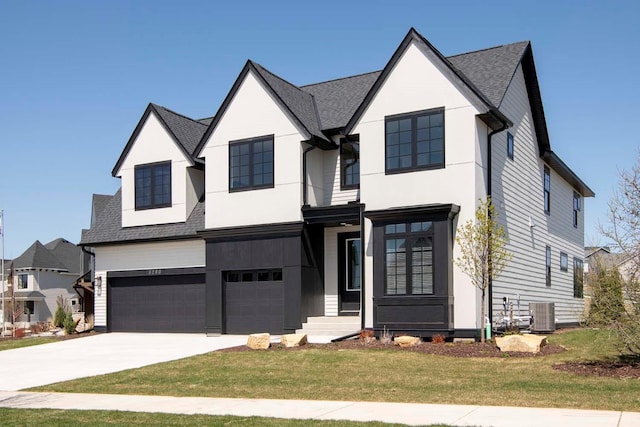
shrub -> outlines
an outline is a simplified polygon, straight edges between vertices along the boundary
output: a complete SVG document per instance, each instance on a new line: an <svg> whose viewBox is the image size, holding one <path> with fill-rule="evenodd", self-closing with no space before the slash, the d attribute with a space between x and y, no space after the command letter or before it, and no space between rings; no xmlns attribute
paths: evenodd
<svg viewBox="0 0 640 427"><path fill-rule="evenodd" d="M71 312L68 312L66 315L63 326L65 331L67 335L70 335L74 333L76 328L77 322L73 320L73 318Z"/></svg>
<svg viewBox="0 0 640 427"><path fill-rule="evenodd" d="M441 344L445 343L445 339L444 335L438 334L434 334L431 339L432 343L437 344Z"/></svg>
<svg viewBox="0 0 640 427"><path fill-rule="evenodd" d="M67 313L71 313L71 308L67 299L63 295L59 295L56 299L57 308L55 312L53 322L54 326L59 328L64 327L65 320Z"/></svg>
<svg viewBox="0 0 640 427"><path fill-rule="evenodd" d="M39 322L31 323L30 328L33 334L38 334L43 332L47 332L49 329L49 324L50 323L41 321Z"/></svg>

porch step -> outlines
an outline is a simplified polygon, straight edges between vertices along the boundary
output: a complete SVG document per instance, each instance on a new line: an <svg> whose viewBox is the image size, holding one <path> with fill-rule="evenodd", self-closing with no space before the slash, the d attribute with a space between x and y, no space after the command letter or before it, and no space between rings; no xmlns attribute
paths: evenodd
<svg viewBox="0 0 640 427"><path fill-rule="evenodd" d="M361 329L359 316L321 316L319 317L309 317L305 323L304 322L301 329L296 330L296 333L302 333L310 335L334 336L338 337L359 332Z"/></svg>

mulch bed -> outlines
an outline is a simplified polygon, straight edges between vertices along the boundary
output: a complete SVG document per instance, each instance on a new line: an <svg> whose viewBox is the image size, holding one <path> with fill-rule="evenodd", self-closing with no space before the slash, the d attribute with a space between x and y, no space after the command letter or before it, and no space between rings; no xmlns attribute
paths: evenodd
<svg viewBox="0 0 640 427"><path fill-rule="evenodd" d="M441 343L423 342L417 346L403 348L399 346L391 344L385 345L378 340L366 343L360 339L351 339L334 343L324 344L309 344L299 347L287 348L280 344L272 344L269 351L299 351L307 349L346 350L383 350L413 352L456 357L537 357L564 352L566 349L560 345L550 344L543 347L540 353L508 352L502 352L492 343L482 343L478 342L468 343ZM246 346L239 346L222 350L219 352L232 352L255 351Z"/></svg>
<svg viewBox="0 0 640 427"><path fill-rule="evenodd" d="M581 375L592 376L611 377L625 379L640 379L640 360L621 360L619 361L605 361L583 362L570 362L559 364L552 366L556 370Z"/></svg>

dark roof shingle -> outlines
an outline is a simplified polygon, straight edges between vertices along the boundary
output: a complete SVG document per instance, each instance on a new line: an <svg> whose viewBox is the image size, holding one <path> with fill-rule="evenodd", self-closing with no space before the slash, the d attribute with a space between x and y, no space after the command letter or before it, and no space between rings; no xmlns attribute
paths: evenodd
<svg viewBox="0 0 640 427"><path fill-rule="evenodd" d="M189 155L193 156L196 148L207 128L206 124L199 122L161 106L152 104L156 111L160 117L175 136L178 141Z"/></svg>
<svg viewBox="0 0 640 427"><path fill-rule="evenodd" d="M196 237L196 232L204 228L204 201L198 202L186 222L132 227L122 227L121 190L117 191L100 216L96 225L87 230L83 230L80 245L89 246L99 244L132 241L138 241L173 238L181 238Z"/></svg>

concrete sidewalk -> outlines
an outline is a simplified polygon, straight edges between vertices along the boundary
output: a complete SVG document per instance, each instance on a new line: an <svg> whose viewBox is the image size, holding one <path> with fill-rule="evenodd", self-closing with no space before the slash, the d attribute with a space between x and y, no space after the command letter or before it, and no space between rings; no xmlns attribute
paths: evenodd
<svg viewBox="0 0 640 427"><path fill-rule="evenodd" d="M572 427L634 427L640 425L640 413L633 412L540 408L495 407L468 405L445 405L427 404L290 400L212 398L60 393L6 392L0 392L0 407L15 408L45 408L69 410L109 410L162 413L246 416L254 416L297 419L371 421L417 425L442 423L455 426L536 427L540 426L551 427L557 426Z"/></svg>

